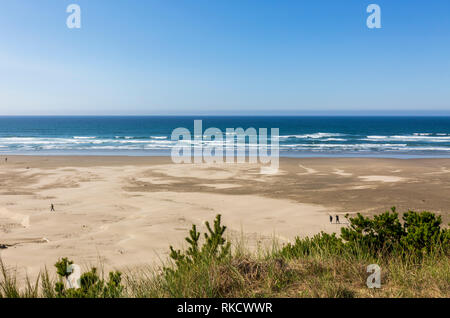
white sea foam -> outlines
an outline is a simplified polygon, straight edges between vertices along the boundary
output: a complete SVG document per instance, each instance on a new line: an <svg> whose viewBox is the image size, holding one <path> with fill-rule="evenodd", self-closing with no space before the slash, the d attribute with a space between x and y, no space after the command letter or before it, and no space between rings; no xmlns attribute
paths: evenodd
<svg viewBox="0 0 450 318"><path fill-rule="evenodd" d="M443 133L435 134L420 132L409 135L395 135L391 136L381 135L371 135L366 137L333 133L326 133L322 133L280 136L280 150L289 151L334 152L381 152L385 151L416 152L450 152L450 135ZM142 137L124 136L106 137L102 138L90 136L75 136L73 137L0 137L0 147L3 153L14 151L23 151L56 150L61 151L70 150L74 151L81 150L119 150L169 150L177 143L164 136L156 136ZM243 145L247 149L257 149L258 144L239 143L230 145L224 140L190 140L182 141L195 148L209 146L221 146L227 149L235 149ZM438 147L433 146L433 143L440 143ZM350 144L346 141L355 141Z"/></svg>
<svg viewBox="0 0 450 318"><path fill-rule="evenodd" d="M398 141L419 142L450 142L450 136L440 136L418 135L395 135L393 136L367 136L367 138L361 139L368 141L372 140L383 141Z"/></svg>
<svg viewBox="0 0 450 318"><path fill-rule="evenodd" d="M339 138L325 138L327 139L323 139L320 141L326 141L324 142L329 141L347 141L347 139Z"/></svg>
<svg viewBox="0 0 450 318"><path fill-rule="evenodd" d="M333 137L346 136L345 134L337 133L327 133L320 132L316 133L309 134L289 135L282 135L278 137L281 139L288 139L292 138L299 139L314 139L329 138Z"/></svg>
<svg viewBox="0 0 450 318"><path fill-rule="evenodd" d="M167 136L151 136L152 139L167 139Z"/></svg>
<svg viewBox="0 0 450 318"><path fill-rule="evenodd" d="M387 136L367 136L368 139L382 139L389 138Z"/></svg>

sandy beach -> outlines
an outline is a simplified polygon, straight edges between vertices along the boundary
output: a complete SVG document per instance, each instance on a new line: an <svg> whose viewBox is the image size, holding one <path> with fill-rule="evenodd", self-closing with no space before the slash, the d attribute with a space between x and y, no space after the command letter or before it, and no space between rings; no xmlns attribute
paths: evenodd
<svg viewBox="0 0 450 318"><path fill-rule="evenodd" d="M103 264L106 269L124 269L151 264L158 265L167 258L169 244L180 248L187 233L193 223L200 225L220 213L228 229L228 235L231 240L244 240L251 249L271 242L275 236L280 243L291 241L297 236L313 235L321 231L336 232L346 223L344 215L360 212L367 215L381 212L395 205L400 212L410 209L431 211L441 215L446 225L450 220L450 159L408 159L321 158L281 159L278 173L265 174L258 164L174 165L169 158L163 157L9 156L6 164L2 155L0 163L0 244L8 248L0 249L1 259L9 266L14 266L22 273L35 274L46 265L49 269L59 257L69 257L82 266ZM329 215L340 215L341 224L330 224ZM49 211L52 203L56 211Z"/></svg>

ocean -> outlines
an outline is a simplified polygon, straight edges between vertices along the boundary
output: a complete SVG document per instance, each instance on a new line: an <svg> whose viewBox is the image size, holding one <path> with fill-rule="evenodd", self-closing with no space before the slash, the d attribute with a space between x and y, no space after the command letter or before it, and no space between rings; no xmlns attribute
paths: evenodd
<svg viewBox="0 0 450 318"><path fill-rule="evenodd" d="M0 117L0 154L51 155L168 155L175 142L171 140L171 132L178 127L186 127L193 133L194 119L203 120L203 128L216 127L225 132L226 128L269 128L279 128L280 156L292 157L383 157L408 158L450 157L450 117L363 117L287 116L283 117L257 116L186 116L174 117L157 116L65 117Z"/></svg>

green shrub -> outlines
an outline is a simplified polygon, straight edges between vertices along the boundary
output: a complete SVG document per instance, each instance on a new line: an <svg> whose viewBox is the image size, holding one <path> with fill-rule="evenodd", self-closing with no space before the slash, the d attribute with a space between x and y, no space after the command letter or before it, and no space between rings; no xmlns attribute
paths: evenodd
<svg viewBox="0 0 450 318"><path fill-rule="evenodd" d="M401 239L405 234L405 231L400 222L394 207L391 213L388 211L379 215L375 215L372 220L371 218L362 216L359 212L355 218L348 218L348 215L346 216L350 224L349 228L341 228L341 238L351 244L356 244L367 250L372 251L375 253L382 252L389 252L398 247Z"/></svg>
<svg viewBox="0 0 450 318"><path fill-rule="evenodd" d="M405 234L401 239L402 245L407 249L413 251L430 252L440 247L448 250L450 243L450 232L445 229L441 229L440 226L442 223L441 217L429 212L416 213L416 212L409 211L403 215Z"/></svg>

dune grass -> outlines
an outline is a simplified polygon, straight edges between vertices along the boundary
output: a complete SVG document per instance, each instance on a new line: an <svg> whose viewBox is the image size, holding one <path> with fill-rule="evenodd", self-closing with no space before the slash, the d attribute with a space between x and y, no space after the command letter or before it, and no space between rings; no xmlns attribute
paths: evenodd
<svg viewBox="0 0 450 318"><path fill-rule="evenodd" d="M70 289L65 282L65 267L70 262L66 259L59 260L57 264L59 275L55 276L46 269L33 281L27 279L20 289L13 269L8 269L0 260L0 297L108 297L186 297L190 298L229 297L335 297L342 298L365 297L450 297L450 231L441 227L440 219L427 212L420 213L408 212L404 214L404 223L397 222L398 216L394 210L369 219L359 216L350 220L351 225L339 236L321 233L311 238L297 238L295 242L284 245L274 244L270 250L251 252L246 249L244 244L231 244L224 237L226 227L221 225L220 215L216 219L213 225L206 224L208 232L201 235L194 225L187 238L188 248L184 250L176 250L171 247L171 259L160 267L109 273L107 280L94 270L84 273L81 278L81 289ZM365 283L369 275L366 268L370 263L381 266L381 288L369 289Z"/></svg>

